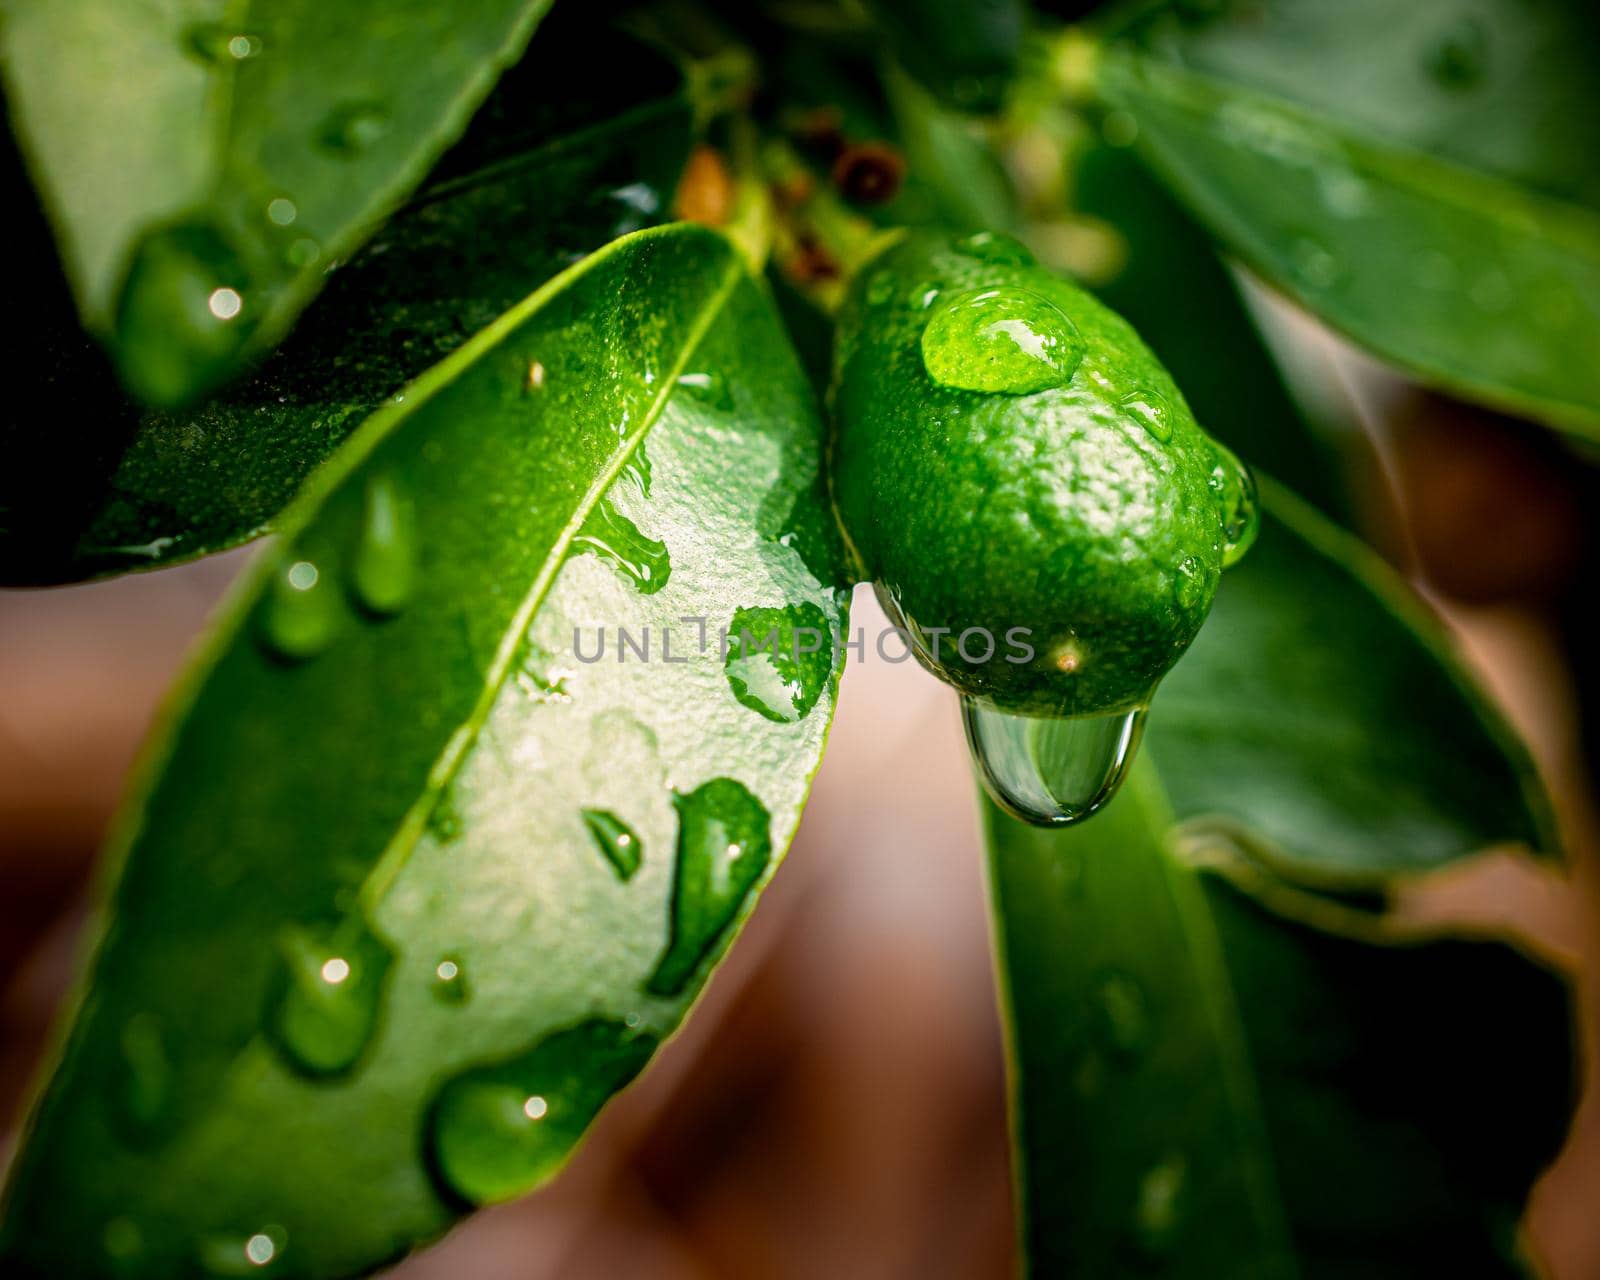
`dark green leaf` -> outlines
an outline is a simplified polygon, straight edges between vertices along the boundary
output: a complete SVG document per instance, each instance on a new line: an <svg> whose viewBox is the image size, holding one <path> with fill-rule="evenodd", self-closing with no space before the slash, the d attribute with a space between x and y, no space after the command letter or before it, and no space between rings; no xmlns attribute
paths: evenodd
<svg viewBox="0 0 1600 1280"><path fill-rule="evenodd" d="M1023 0L866 0L867 7L881 28L887 44L912 74L947 104L969 111L988 111L999 105L1018 64L1026 13Z"/></svg>
<svg viewBox="0 0 1600 1280"><path fill-rule="evenodd" d="M1320 932L1276 917L1220 879L1183 864L1172 848L1174 814L1158 780L1164 756L1139 767L1110 809L1075 830L1026 828L987 804L994 900L1012 1053L1013 1114L1032 1274L1256 1280L1411 1280L1420 1275L1525 1276L1515 1256L1514 1227L1530 1184L1561 1144L1571 1112L1572 1056L1565 985L1506 946L1452 940L1389 949Z"/></svg>
<svg viewBox="0 0 1600 1280"><path fill-rule="evenodd" d="M1288 1277L1520 1276L1512 1235L1528 1186L1560 1144L1570 1115L1572 1069L1565 987L1506 946L1409 936L1405 948L1372 945L1402 938L1380 910L1391 881L1508 842L1555 848L1527 765L1387 569L1273 485L1266 487L1268 515L1254 550L1225 577L1211 620L1156 697L1135 775L1105 813L1066 831L1029 828L986 806L1011 1049L1028 1246L1036 1274Z"/></svg>
<svg viewBox="0 0 1600 1280"><path fill-rule="evenodd" d="M1600 366L1586 355L1600 343L1600 200L1591 157L1600 138L1600 20L1593 7L1566 0L1449 0L1397 10L1379 0L1333 6L1309 0L1273 0L1265 4L1227 4L1206 20L1163 5L1139 21L1103 58L1099 91L1135 127L1144 154L1204 223L1245 261L1342 331L1410 371L1463 394L1586 434L1600 433Z"/></svg>
<svg viewBox="0 0 1600 1280"><path fill-rule="evenodd" d="M82 337L59 288L41 227L25 260L47 314L23 339L38 348L18 363L18 376L40 379L33 396L82 429L48 430L18 408L0 434L10 464L0 485L0 583L47 583L168 563L236 544L268 527L311 470L387 397L551 276L606 241L664 217L689 141L693 111L682 75L665 57L629 39L556 20L528 57L508 74L420 196L393 218L377 238L336 273L290 339L249 378L194 410L142 411L120 394L102 359ZM605 35L615 76L597 80L574 54Z"/></svg>
<svg viewBox="0 0 1600 1280"><path fill-rule="evenodd" d="M112 840L121 867L94 976L15 1172L0 1249L6 1274L112 1275L125 1253L137 1275L186 1275L272 1247L281 1275L334 1277L368 1269L445 1229L467 1200L498 1199L532 1187L559 1166L595 1111L677 1023L788 844L831 717L844 598L833 583L838 548L817 478L820 430L813 397L766 295L721 236L681 225L625 238L545 287L381 409L307 486L183 685ZM742 609L820 621L822 655L735 690L717 641Z"/></svg>
<svg viewBox="0 0 1600 1280"><path fill-rule="evenodd" d="M133 8L106 0L71 5L25 0L6 11L2 64L13 115L61 237L67 266L86 324L110 342L123 378L141 397L162 405L187 401L225 380L242 361L274 346L319 286L329 265L344 260L421 177L463 127L502 69L515 60L550 0L479 0L442 6L425 0L393 0L378 6L289 1L243 9L208 0Z"/></svg>

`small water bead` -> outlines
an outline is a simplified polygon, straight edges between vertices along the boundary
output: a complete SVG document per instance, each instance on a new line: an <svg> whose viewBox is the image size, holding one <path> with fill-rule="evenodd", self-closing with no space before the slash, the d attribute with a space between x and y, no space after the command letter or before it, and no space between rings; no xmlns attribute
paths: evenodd
<svg viewBox="0 0 1600 1280"><path fill-rule="evenodd" d="M1036 257L1022 242L1007 234L991 231L980 231L956 241L954 247L961 254L993 265L1032 266L1036 264Z"/></svg>
<svg viewBox="0 0 1600 1280"><path fill-rule="evenodd" d="M459 839L463 832L464 826L456 801L454 786L447 786L439 795L429 812L426 824L429 835L440 844L447 844Z"/></svg>
<svg viewBox="0 0 1600 1280"><path fill-rule="evenodd" d="M1211 447L1216 460L1207 482L1217 499L1222 528L1222 567L1227 568L1238 562L1250 548L1259 532L1260 514L1254 478L1246 466L1227 448L1213 441Z"/></svg>
<svg viewBox="0 0 1600 1280"><path fill-rule="evenodd" d="M118 353L122 373L139 396L160 405L179 405L210 387L228 373L260 320L250 300L250 276L241 254L227 237L202 220L165 226L148 233L134 249L115 311Z"/></svg>
<svg viewBox="0 0 1600 1280"><path fill-rule="evenodd" d="M670 996L680 992L735 919L748 894L762 875L771 856L770 817L764 806L744 785L729 777L711 779L693 791L672 797L679 821L671 911L670 940L645 987L652 994Z"/></svg>
<svg viewBox="0 0 1600 1280"><path fill-rule="evenodd" d="M1146 431L1158 442L1165 443L1171 440L1173 432L1171 407L1169 401L1160 392L1144 389L1125 396L1119 404L1125 415Z"/></svg>
<svg viewBox="0 0 1600 1280"><path fill-rule="evenodd" d="M607 499L603 499L593 510L572 543L571 554L592 553L605 560L627 577L642 594L654 594L665 586L671 574L670 556L664 543L647 537Z"/></svg>
<svg viewBox="0 0 1600 1280"><path fill-rule="evenodd" d="M1082 359L1085 346L1075 325L1059 307L1040 295L1018 288L963 291L937 305L920 338L925 370L936 383L952 388L988 393L1028 394L1068 384Z"/></svg>
<svg viewBox="0 0 1600 1280"><path fill-rule="evenodd" d="M655 1039L614 1020L597 1019L548 1035L526 1053L503 1064L469 1070L446 1083L429 1114L429 1135L434 1167L451 1193L475 1204L497 1203L525 1193L556 1172L602 1105L641 1070L656 1047Z"/></svg>
<svg viewBox="0 0 1600 1280"><path fill-rule="evenodd" d="M1038 826L1061 826L1083 821L1104 806L1119 788L1136 752L1144 721L1144 707L1102 715L1065 718L1026 716L1008 713L963 696L962 711L968 744L986 791L1004 810L1021 820Z"/></svg>
<svg viewBox="0 0 1600 1280"><path fill-rule="evenodd" d="M259 37L219 23L205 22L191 25L184 32L182 46L187 53L205 63L213 65L244 61L260 55L265 45Z"/></svg>
<svg viewBox="0 0 1600 1280"><path fill-rule="evenodd" d="M387 616L400 612L408 603L415 587L417 544L413 503L391 476L380 475L370 478L366 487L360 536L351 567L351 585L358 600L372 615Z"/></svg>
<svg viewBox="0 0 1600 1280"><path fill-rule="evenodd" d="M324 651L334 640L342 623L343 613L335 590L317 565L308 560L292 559L280 566L271 578L260 616L259 637L272 654L288 662L306 661Z"/></svg>
<svg viewBox="0 0 1600 1280"><path fill-rule="evenodd" d="M391 952L360 918L352 916L324 935L296 928L286 931L280 943L281 969L278 995L271 1015L271 1033L287 1057L302 1073L317 1076L341 1073L354 1066L376 1030L384 981L392 962Z"/></svg>
<svg viewBox="0 0 1600 1280"><path fill-rule="evenodd" d="M1290 264L1296 276L1307 286L1319 289L1327 288L1335 283L1341 275L1339 260L1331 250L1317 238L1303 234L1293 240L1290 247Z"/></svg>
<svg viewBox="0 0 1600 1280"><path fill-rule="evenodd" d="M326 117L316 132L316 141L326 149L341 155L352 155L372 147L387 133L390 121L389 111L384 104L369 100L356 100L340 104Z"/></svg>
<svg viewBox="0 0 1600 1280"><path fill-rule="evenodd" d="M198 1261L203 1274L215 1277L247 1276L268 1273L284 1252L287 1242L287 1233L281 1226L269 1225L247 1235L234 1237L218 1236L203 1241L198 1250Z"/></svg>
<svg viewBox="0 0 1600 1280"><path fill-rule="evenodd" d="M642 861L642 844L635 832L615 814L604 810L582 809L582 817L596 846L621 880L628 881L637 871Z"/></svg>
<svg viewBox="0 0 1600 1280"><path fill-rule="evenodd" d="M457 1005L465 1003L470 993L463 965L457 957L445 956L435 966L430 986L434 997L443 1003Z"/></svg>
<svg viewBox="0 0 1600 1280"><path fill-rule="evenodd" d="M731 411L735 408L732 392L727 380L719 374L710 372L690 372L680 376L676 382L696 399L721 411Z"/></svg>
<svg viewBox="0 0 1600 1280"><path fill-rule="evenodd" d="M742 608L736 611L728 627L728 647L724 659L725 674L736 700L768 719L779 722L795 722L809 714L825 690L834 666L833 635L826 616L818 605L808 602L783 608Z"/></svg>

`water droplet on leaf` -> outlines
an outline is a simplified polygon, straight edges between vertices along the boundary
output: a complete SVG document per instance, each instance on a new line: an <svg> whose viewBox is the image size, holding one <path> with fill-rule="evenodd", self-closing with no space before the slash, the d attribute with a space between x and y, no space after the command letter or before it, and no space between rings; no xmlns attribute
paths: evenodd
<svg viewBox="0 0 1600 1280"><path fill-rule="evenodd" d="M392 615L403 609L411 597L416 577L416 542L414 513L410 499L390 476L374 476L367 483L360 537L351 570L351 584L360 603L376 615Z"/></svg>
<svg viewBox="0 0 1600 1280"><path fill-rule="evenodd" d="M773 721L790 722L801 720L810 712L826 688L833 669L833 637L827 618L817 605L809 602L783 608L753 608L736 610L728 630L728 648L724 660L725 672L735 699Z"/></svg>
<svg viewBox="0 0 1600 1280"><path fill-rule="evenodd" d="M198 1261L204 1275L216 1277L246 1276L270 1273L274 1264L280 1259L287 1242L287 1234L281 1226L271 1225L243 1236L214 1236L202 1242L198 1251Z"/></svg>
<svg viewBox="0 0 1600 1280"><path fill-rule="evenodd" d="M470 993L463 965L457 957L447 956L440 959L435 967L430 985L435 998L446 1004L464 1004Z"/></svg>
<svg viewBox="0 0 1600 1280"><path fill-rule="evenodd" d="M336 153L350 155L366 150L382 138L389 128L389 112L383 104L372 101L351 101L339 105L326 117L317 133L317 141L325 148Z"/></svg>
<svg viewBox="0 0 1600 1280"><path fill-rule="evenodd" d="M679 822L669 942L645 988L656 995L674 995L681 991L733 921L748 894L763 874L771 854L770 819L767 810L743 784L726 777L713 779L690 792L673 796Z"/></svg>
<svg viewBox="0 0 1600 1280"><path fill-rule="evenodd" d="M193 24L185 30L182 42L185 51L205 63L214 65L247 60L260 55L264 47L261 38L219 23L203 22Z"/></svg>
<svg viewBox="0 0 1600 1280"><path fill-rule="evenodd" d="M1095 1000L1101 1037L1114 1057L1125 1064L1135 1061L1143 1054L1149 1038L1149 1019L1143 990L1132 976L1120 973L1112 973L1102 977L1097 987Z"/></svg>
<svg viewBox="0 0 1600 1280"><path fill-rule="evenodd" d="M1142 729L1144 708L1101 715L1066 718L1026 716L1007 713L964 696L962 710L968 743L986 790L1000 806L1019 819L1040 826L1068 825L1089 817L1109 801L1119 787L1136 751Z"/></svg>
<svg viewBox="0 0 1600 1280"><path fill-rule="evenodd" d="M434 1167L450 1191L475 1205L503 1201L526 1193L556 1171L607 1099L636 1076L653 1052L657 1041L616 1021L595 1019L549 1035L528 1052L503 1064L467 1071L445 1084L432 1108L429 1125Z"/></svg>
<svg viewBox="0 0 1600 1280"><path fill-rule="evenodd" d="M735 408L731 389L726 378L712 372L692 372L681 375L677 382L696 399L721 411L730 412Z"/></svg>
<svg viewBox="0 0 1600 1280"><path fill-rule="evenodd" d="M179 405L210 389L230 372L260 319L250 301L249 275L241 255L227 238L204 222L188 222L155 229L135 246L116 309L117 357L124 380L143 399L162 406Z"/></svg>
<svg viewBox="0 0 1600 1280"><path fill-rule="evenodd" d="M1143 1253L1158 1258L1170 1252L1183 1219L1184 1194L1188 1164L1180 1154L1172 1153L1142 1176L1139 1188L1134 1221L1135 1240Z"/></svg>
<svg viewBox="0 0 1600 1280"><path fill-rule="evenodd" d="M355 915L324 935L293 927L285 932L279 945L282 965L278 997L270 1020L273 1036L291 1062L305 1074L325 1075L343 1072L355 1064L376 1030L384 981L392 960L388 947Z"/></svg>
<svg viewBox="0 0 1600 1280"><path fill-rule="evenodd" d="M334 640L342 620L342 614L335 590L318 567L309 560L288 560L273 574L261 610L258 634L271 653L287 661L296 662L307 660L324 651Z"/></svg>
<svg viewBox="0 0 1600 1280"><path fill-rule="evenodd" d="M1439 86L1451 91L1463 91L1471 88L1482 80L1486 70L1489 50L1488 34L1482 22L1472 17L1463 17L1442 34L1425 56L1426 69Z"/></svg>
<svg viewBox="0 0 1600 1280"><path fill-rule="evenodd" d="M982 231L967 236L955 242L954 249L963 255L994 265L1031 266L1036 264L1036 258L1028 248L1017 239L1007 234L991 231Z"/></svg>
<svg viewBox="0 0 1600 1280"><path fill-rule="evenodd" d="M930 378L944 386L971 391L1013 394L1028 394L1067 384L1081 361L1084 347L1076 326L1059 307L1042 296L1026 290L1009 288L962 292L938 305L920 338L923 361Z"/></svg>
<svg viewBox="0 0 1600 1280"><path fill-rule="evenodd" d="M637 835L613 813L603 810L583 809L582 816L594 842L621 880L628 881L638 869L642 858L642 845Z"/></svg>
<svg viewBox="0 0 1600 1280"><path fill-rule="evenodd" d="M572 543L572 555L588 552L598 555L624 574L644 594L653 594L666 585L671 573L670 556L664 543L646 537L629 518L616 509L609 499L603 499L593 510Z"/></svg>

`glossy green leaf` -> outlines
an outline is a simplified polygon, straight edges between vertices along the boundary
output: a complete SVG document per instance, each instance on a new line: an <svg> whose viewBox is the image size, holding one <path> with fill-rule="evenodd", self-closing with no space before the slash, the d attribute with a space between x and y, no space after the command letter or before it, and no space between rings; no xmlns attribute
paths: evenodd
<svg viewBox="0 0 1600 1280"><path fill-rule="evenodd" d="M1210 622L1155 698L1136 772L1105 813L1066 831L1025 827L987 804L994 903L1011 1043L1013 1098L1028 1247L1036 1274L1282 1277L1520 1276L1513 1231L1530 1183L1563 1140L1572 1105L1572 1050L1565 985L1508 947L1435 938L1387 948L1381 895L1393 881L1500 844L1554 849L1542 798L1523 758L1377 559L1272 485L1258 545L1224 580Z"/></svg>
<svg viewBox="0 0 1600 1280"><path fill-rule="evenodd" d="M841 665L831 643L845 625L834 532L817 479L820 431L814 398L766 295L725 239L701 228L675 226L625 237L542 289L382 408L312 481L244 583L170 709L112 842L122 868L91 982L15 1169L0 1246L5 1274L173 1276L229 1267L270 1248L278 1275L331 1277L364 1271L443 1231L467 1204L528 1190L559 1167L594 1113L675 1026L786 848L821 749ZM821 624L817 657L735 692L718 640L741 610L783 611Z"/></svg>
<svg viewBox="0 0 1600 1280"><path fill-rule="evenodd" d="M1224 5L1209 19L1163 5L1145 13L1105 55L1099 76L1100 95L1136 130L1142 151L1179 196L1232 251L1331 324L1417 376L1468 396L1586 434L1600 433L1600 366L1586 355L1600 343L1600 194L1591 160L1600 131L1600 17L1577 0L1439 0L1397 12L1379 0L1333 6L1306 0L1274 0L1266 5Z"/></svg>
<svg viewBox="0 0 1600 1280"><path fill-rule="evenodd" d="M308 474L381 402L543 282L602 243L664 217L691 137L692 105L682 74L664 55L603 29L552 20L525 60L503 79L468 132L416 198L338 272L290 338L253 375L192 410L142 410L123 396L100 354L83 338L60 289L43 226L35 227L22 263L44 313L23 338L31 346L16 375L39 379L31 395L16 399L0 441L11 464L0 479L0 583L48 583L159 565L231 546L268 528ZM604 37L616 78L595 79L574 51ZM79 430L44 430L24 403L47 400ZM19 212L28 210L26 187L12 170Z"/></svg>
<svg viewBox="0 0 1600 1280"><path fill-rule="evenodd" d="M167 0L135 8L105 0L74 4L24 0L8 7L0 57L14 118L60 235L67 267L86 325L109 340L124 381L143 398L162 405L188 401L225 380L246 359L273 347L319 286L329 265L344 260L424 174L464 125L503 68L515 60L550 0L480 0L448 5L402 0L376 5L287 2L246 7L215 0Z"/></svg>

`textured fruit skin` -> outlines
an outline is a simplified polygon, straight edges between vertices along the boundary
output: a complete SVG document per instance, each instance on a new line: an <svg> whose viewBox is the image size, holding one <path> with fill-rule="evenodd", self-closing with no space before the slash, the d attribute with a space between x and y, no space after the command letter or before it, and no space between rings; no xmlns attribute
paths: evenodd
<svg viewBox="0 0 1600 1280"><path fill-rule="evenodd" d="M873 580L891 617L906 628L920 662L948 683L1005 711L1084 716L1140 706L1193 639L1209 610L1221 571L1225 536L1216 486L1221 470L1238 465L1201 430L1172 379L1127 322L1079 288L1034 264L1022 246L1006 239L913 233L891 246L858 275L841 314L833 369L831 471L836 509L862 573ZM924 328L944 300L972 290L1025 290L1054 304L1074 322L1083 343L1082 358L1067 384L1022 395L956 390L929 377L920 345ZM1165 403L1169 439L1160 440L1123 404L1153 394ZM968 661L953 643L968 628L986 628L997 645L990 661ZM1025 663L1006 638L1011 628L1026 628L1034 657ZM967 654L980 658L986 642L972 635Z"/></svg>

